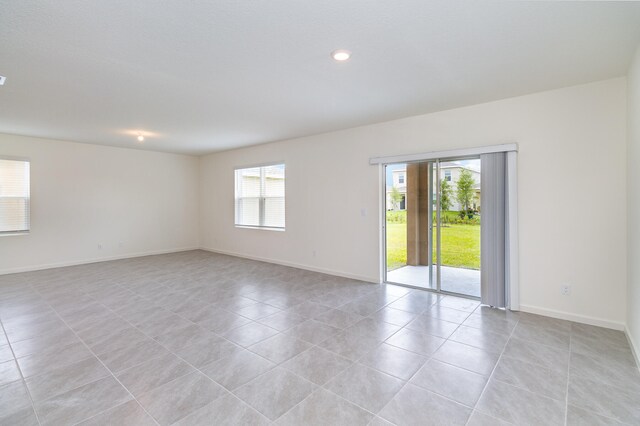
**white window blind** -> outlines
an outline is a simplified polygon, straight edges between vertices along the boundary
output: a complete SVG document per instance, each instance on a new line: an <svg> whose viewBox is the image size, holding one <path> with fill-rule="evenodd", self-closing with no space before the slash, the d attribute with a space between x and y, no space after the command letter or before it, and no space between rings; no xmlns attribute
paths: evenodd
<svg viewBox="0 0 640 426"><path fill-rule="evenodd" d="M16 233L29 231L30 225L30 164L28 161L3 159L0 158L0 234Z"/></svg>
<svg viewBox="0 0 640 426"><path fill-rule="evenodd" d="M285 229L285 164L239 169L235 169L235 225L240 226Z"/></svg>

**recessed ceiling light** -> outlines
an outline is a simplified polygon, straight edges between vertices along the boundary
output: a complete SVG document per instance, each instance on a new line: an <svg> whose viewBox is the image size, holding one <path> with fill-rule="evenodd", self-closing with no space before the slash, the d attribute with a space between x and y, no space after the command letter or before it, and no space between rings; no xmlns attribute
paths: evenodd
<svg viewBox="0 0 640 426"><path fill-rule="evenodd" d="M140 133L138 133L137 139L139 142L143 142L145 140L144 136Z"/></svg>
<svg viewBox="0 0 640 426"><path fill-rule="evenodd" d="M6 80L6 77L2 76L0 76L0 87L2 84L3 86Z"/></svg>
<svg viewBox="0 0 640 426"><path fill-rule="evenodd" d="M336 50L331 53L331 57L335 60L339 62L343 62L348 60L351 56L351 52L347 50L343 49L340 49Z"/></svg>

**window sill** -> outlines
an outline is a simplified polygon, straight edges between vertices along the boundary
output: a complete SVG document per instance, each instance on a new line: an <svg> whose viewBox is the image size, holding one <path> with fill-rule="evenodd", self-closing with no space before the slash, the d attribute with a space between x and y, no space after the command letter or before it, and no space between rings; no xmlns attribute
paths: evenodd
<svg viewBox="0 0 640 426"><path fill-rule="evenodd" d="M266 227L256 226L235 225L235 228L246 229L262 230L269 231L273 231L284 232L285 228Z"/></svg>
<svg viewBox="0 0 640 426"><path fill-rule="evenodd" d="M0 233L0 237L20 236L29 235L30 233L30 231L18 231L14 232L8 232Z"/></svg>

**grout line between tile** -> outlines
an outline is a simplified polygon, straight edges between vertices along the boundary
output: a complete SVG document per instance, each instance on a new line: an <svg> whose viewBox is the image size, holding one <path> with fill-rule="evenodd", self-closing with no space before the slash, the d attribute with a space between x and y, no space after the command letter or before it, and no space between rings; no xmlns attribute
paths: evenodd
<svg viewBox="0 0 640 426"><path fill-rule="evenodd" d="M23 385L27 392L27 394L31 403L31 407L36 417L38 424L41 425L41 422L35 406L31 392L27 385L21 368L18 362L10 340L9 341L8 335L5 328L2 320L0 318L0 325L1 327L13 356L13 360L18 370L20 375L20 379Z"/></svg>
<svg viewBox="0 0 640 426"><path fill-rule="evenodd" d="M118 283L111 284L115 287L116 285L124 291L126 291L133 295L138 296L147 301L153 306L156 306L178 316L179 317L187 321L191 324L194 324L204 330L221 339L256 355L271 362L273 362L248 348L252 345L244 346L240 345L226 338L224 335L213 332L197 323L184 317L180 314L171 310L163 305L158 304L151 299L129 287L122 286L118 280ZM197 371L203 374L201 369L197 368L178 355L173 351L148 334L143 331L110 307L103 304L93 295L96 293L86 292L86 286L78 285L74 285L72 288L72 292L76 292L79 294L84 294L91 298L117 316L122 319L133 328L137 330L150 339L164 348L170 353ZM443 338L443 343L436 350L431 353L428 357L422 354L417 354L426 358L425 363L419 368L414 373L408 380L397 378L403 381L403 385L399 388L398 392L401 392L413 378L426 364L432 360L434 355L440 348L443 345L450 341L465 345L467 344L450 339L460 327L463 326L465 321L469 319L470 316L476 313L479 308L478 306L471 312L457 310L459 311L467 314L464 321L457 325L453 332L449 334L447 338ZM269 316L288 311L297 305L290 306L283 308L279 306L270 305L264 301L255 299L256 294L262 291L260 288L253 291L246 293L235 294L240 297L245 297L260 303L264 303L270 306L275 306L279 311L267 316L256 319L252 319L244 316L237 312L215 306L217 308L222 309L227 312L231 312L244 318L248 318L251 322L247 324L259 324L271 328L267 325L260 322ZM496 368L505 355L505 351L508 344L512 339L517 340L521 340L514 337L514 333L518 324L521 322L519 318L509 333L509 336L491 372L487 377L487 381L478 398L473 407L468 407L474 410L475 410L479 402L485 394L490 381L494 379ZM120 384L124 387L117 378L114 372L105 365L95 353L78 335L74 329L70 327L68 323L64 320L55 308L48 302L46 297L43 297L43 293L38 290L35 286L25 283L41 297L46 304L62 321L89 350L92 355L97 358L100 362ZM337 373L337 374L321 386L311 382L315 389L308 395L284 413L283 416L316 393L322 389L327 391L341 399L346 401L356 406L359 406L326 388L327 385L346 370ZM371 349L366 352L353 361L349 368L356 364L364 365L361 362L369 353L378 349L382 345L403 329L407 328L407 325L415 320L415 317L413 320L401 326L394 324L392 325L399 327L397 330L378 343ZM398 308L391 308L389 305L398 301L406 297L415 292L423 292L420 290L411 290L399 297L393 296L393 300L381 306L374 312L362 317L370 319L378 312L382 309L389 307L394 310ZM343 303L338 306L326 306L330 309L336 309L340 310L341 307L367 297L373 293L367 291L353 293L358 295L357 296L350 298L347 302ZM567 380L565 400L565 425L568 420L568 395L569 381L570 365L571 361L569 360L567 371ZM274 368L278 368L288 361L315 347L326 349L320 346L324 341L315 344L311 344L311 346L305 350L286 360L275 364ZM158 284L170 290L183 294L188 298L189 296L189 287L182 287L178 289L165 285L164 282ZM25 380L19 365L16 361L16 357L10 342L6 331L3 324L3 330L11 349L14 360L16 363L21 375L23 384L26 388ZM256 344L281 335L285 335L288 330L282 331L273 329L277 332L275 334L252 344ZM436 301L428 306L429 307L422 311L416 318L420 315L423 314L441 301L446 299L436 296ZM35 409L35 406L29 390L27 386L27 391L30 399L31 399L32 408L40 424L41 422ZM322 297L321 292L325 290L313 289L306 292L317 295L313 297ZM339 287L327 286L326 289L325 294L336 292ZM226 393L231 395L239 401L246 405L249 405L239 398L232 392L223 387ZM125 386L125 388L132 397L143 409L151 418L155 420L137 400ZM283 367L282 368L302 380L309 382L307 379ZM395 377L394 375L380 370L374 367L366 366L366 367L390 376ZM573 334L569 332L570 337L569 346L569 355L571 359L572 344L571 339ZM304 300L304 292L300 293L295 293L296 295L290 297L296 297ZM295 289L300 289L300 287L294 287L298 285L288 281L282 281L283 283L292 285ZM268 373L268 371L259 375L246 384L250 383ZM363 320L361 320L351 325L340 329L339 333L352 326ZM540 345L558 350L563 350L553 346L542 344ZM375 413L370 412L362 407L358 407L375 416L374 419L379 416ZM444 396L439 395L446 399L454 402L459 405L460 403ZM130 366L126 368L132 368L140 365L149 360L147 360L133 366ZM91 418L111 409L115 407L112 407L94 415ZM515 385L514 387L532 392L532 391ZM270 292L271 288L267 288L269 294L273 294L277 292L275 289L273 293ZM396 397L397 393L396 393L385 406L387 405ZM142 262L133 262L132 265L138 265ZM441 319L436 316L433 318L437 320L446 321ZM266 419L264 415L251 407L255 411L257 412ZM380 284L375 287L380 288L385 284ZM219 291L224 292L228 290L223 288ZM443 306L449 309L456 310L455 308L451 308L447 306ZM64 289L61 285L55 288ZM427 389L425 390L440 395L437 393ZM226 332L234 329L238 327L233 327ZM457 368L461 368L465 370L470 371L461 367L456 366ZM471 414L467 420L467 424L471 417ZM92 287L92 289L97 290L97 287ZM214 304L207 302L208 304L213 306ZM473 345L467 345L471 347L477 347ZM534 391L533 393L540 395L540 394ZM407 351L407 349L401 348L400 349ZM412 350L407 352L415 353ZM211 380L215 383L220 384L209 378ZM152 278L149 282L154 282ZM198 281L190 281L195 283ZM309 317L305 321L309 321ZM380 410L380 411L384 410L384 407ZM483 330L483 327L478 329ZM180 377L171 380L176 380ZM321 303L318 304L325 306ZM213 403L212 401L207 404ZM102 291L101 294L105 294ZM523 341L527 342L529 341L525 340ZM485 349L479 348L479 349L483 350ZM330 352L334 353L336 352L330 351ZM343 355L337 354L337 355L341 356ZM144 294L149 294L148 292ZM268 370L272 371L273 369Z"/></svg>
<svg viewBox="0 0 640 426"><path fill-rule="evenodd" d="M62 318L58 312L48 301L43 297L43 299L56 314L60 319L74 334L79 340L93 355L103 366L111 375L129 394L140 406L147 414L152 419L158 424L154 417L150 415L145 408L135 397L120 381L115 375L94 352L86 343L83 339L81 339L74 329L70 327L68 323ZM77 424L88 419L118 406L118 405L110 408L102 411L86 419L83 419L75 423ZM73 389L88 385L89 384L105 378L101 378L97 380L80 386ZM42 294L36 289L37 292L42 296ZM65 392L73 390L71 389Z"/></svg>
<svg viewBox="0 0 640 426"><path fill-rule="evenodd" d="M484 395L489 384L502 358L507 346L515 331L519 322L519 318L515 325L511 331L507 340L492 370L490 375L488 376L487 381L475 404L474 405L473 410L477 410L478 404L481 400ZM478 410L478 411L493 417L493 415L488 413L483 412L482 410ZM467 424L471 417L470 415Z"/></svg>

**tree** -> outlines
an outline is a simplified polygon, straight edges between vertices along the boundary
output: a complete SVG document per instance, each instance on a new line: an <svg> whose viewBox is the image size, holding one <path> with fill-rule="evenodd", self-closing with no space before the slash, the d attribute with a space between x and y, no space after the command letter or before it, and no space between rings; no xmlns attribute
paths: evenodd
<svg viewBox="0 0 640 426"><path fill-rule="evenodd" d="M441 183L441 187L440 202L441 211L447 211L451 209L452 203L452 189L448 181L442 179Z"/></svg>
<svg viewBox="0 0 640 426"><path fill-rule="evenodd" d="M457 182L457 190L456 197L458 202L463 209L463 215L468 212L473 200L475 194L474 185L476 184L470 171L466 169L462 169Z"/></svg>
<svg viewBox="0 0 640 426"><path fill-rule="evenodd" d="M390 198L393 210L398 210L401 202L403 198L403 196L398 189L394 186L393 186L390 193Z"/></svg>

